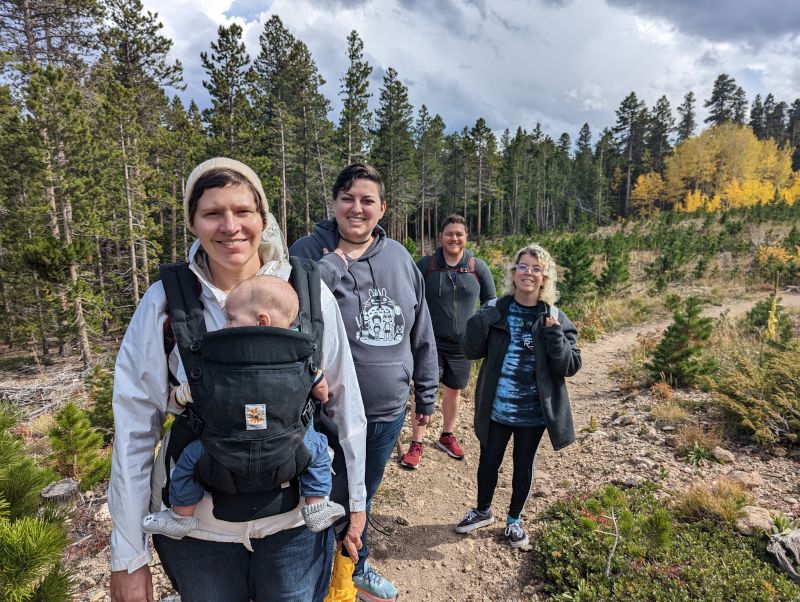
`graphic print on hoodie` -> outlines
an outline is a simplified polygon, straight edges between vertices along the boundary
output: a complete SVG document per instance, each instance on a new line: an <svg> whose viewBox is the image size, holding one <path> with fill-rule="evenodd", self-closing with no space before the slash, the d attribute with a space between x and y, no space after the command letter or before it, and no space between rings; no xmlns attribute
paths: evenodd
<svg viewBox="0 0 800 602"><path fill-rule="evenodd" d="M358 319L358 330L355 335L359 341L367 345L378 346L391 346L400 343L403 339L405 328L405 322L401 307L386 295L386 289L369 289L369 298L365 304Z"/></svg>
<svg viewBox="0 0 800 602"><path fill-rule="evenodd" d="M413 381L415 413L429 415L434 411L435 395L438 385L438 368L435 340L425 296L423 278L406 249L399 243L386 237L385 231L378 225L373 231L374 241L358 259L345 262L333 252L339 241L338 229L334 220L324 220L316 225L314 233L298 240L291 246L290 254L319 261L321 278L336 297L348 336L368 422L391 422L405 412L409 394L409 385Z"/></svg>

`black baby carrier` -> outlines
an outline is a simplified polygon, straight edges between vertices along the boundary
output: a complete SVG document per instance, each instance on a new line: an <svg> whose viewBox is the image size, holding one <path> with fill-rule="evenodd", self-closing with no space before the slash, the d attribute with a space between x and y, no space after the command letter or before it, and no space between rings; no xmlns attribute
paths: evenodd
<svg viewBox="0 0 800 602"><path fill-rule="evenodd" d="M323 324L320 303L320 279L315 262L292 257L290 282L298 294L300 311L297 330L260 326L242 327L206 332L199 283L186 263L161 265L160 272L167 299L170 333L165 327L165 347L173 340L179 351L194 401L173 423L165 456L167 481L161 495L165 505L169 505L169 475L185 446L199 437L206 449L195 467L194 478L213 495L215 516L221 520L241 522L287 512L299 504L297 477L309 465L310 455L302 441L315 410L315 403L308 398L320 361Z"/></svg>

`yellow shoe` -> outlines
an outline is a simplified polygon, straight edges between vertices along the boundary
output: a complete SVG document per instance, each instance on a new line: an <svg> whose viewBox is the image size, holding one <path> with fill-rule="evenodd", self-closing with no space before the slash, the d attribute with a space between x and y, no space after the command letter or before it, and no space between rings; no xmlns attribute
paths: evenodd
<svg viewBox="0 0 800 602"><path fill-rule="evenodd" d="M355 565L351 558L347 555L343 554L341 546L336 549L331 582L326 596L323 602L355 602L357 591L353 581L353 576Z"/></svg>

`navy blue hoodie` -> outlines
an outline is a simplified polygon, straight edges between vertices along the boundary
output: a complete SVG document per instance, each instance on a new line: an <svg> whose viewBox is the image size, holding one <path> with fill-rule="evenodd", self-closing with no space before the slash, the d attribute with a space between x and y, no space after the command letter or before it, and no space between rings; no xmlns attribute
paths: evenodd
<svg viewBox="0 0 800 602"><path fill-rule="evenodd" d="M438 387L438 368L435 339L425 295L423 278L406 249L396 241L387 238L384 230L378 225L373 232L374 241L362 256L346 265L342 258L332 253L340 240L335 220L324 220L317 224L313 233L296 241L290 248L290 254L319 261L321 277L337 299L348 336L362 395L366 417L369 422L392 422L404 412L409 393L410 381L414 381L415 413L431 415L435 408L435 394Z"/></svg>

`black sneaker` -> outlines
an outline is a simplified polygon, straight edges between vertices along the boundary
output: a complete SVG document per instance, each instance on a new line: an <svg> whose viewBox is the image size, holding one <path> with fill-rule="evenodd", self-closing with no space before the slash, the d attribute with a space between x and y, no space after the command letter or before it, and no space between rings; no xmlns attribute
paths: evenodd
<svg viewBox="0 0 800 602"><path fill-rule="evenodd" d="M516 521L507 525L505 531L505 535L509 542L512 548L518 548L526 546L529 544L529 539L520 522Z"/></svg>
<svg viewBox="0 0 800 602"><path fill-rule="evenodd" d="M455 527L455 531L462 534L470 532L478 528L494 523L495 519L490 508L485 511L481 511L475 508L471 508L467 512L461 522Z"/></svg>

